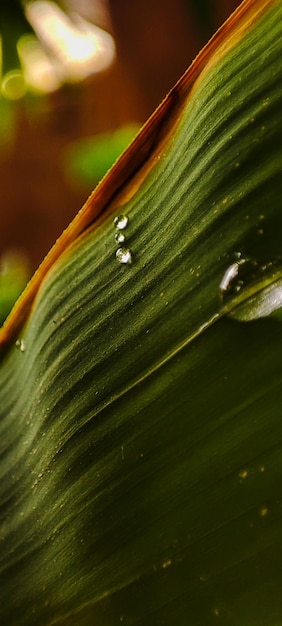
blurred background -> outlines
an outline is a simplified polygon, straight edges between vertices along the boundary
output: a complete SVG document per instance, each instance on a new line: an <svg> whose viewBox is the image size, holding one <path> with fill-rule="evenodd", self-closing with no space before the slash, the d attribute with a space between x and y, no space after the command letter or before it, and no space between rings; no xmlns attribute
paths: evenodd
<svg viewBox="0 0 282 626"><path fill-rule="evenodd" d="M63 0L55 2L46 0L0 0L0 182L1 198L0 221L0 323L4 320L13 302L51 246L79 209L101 178L210 37L234 9L240 4L239 0Z"/></svg>

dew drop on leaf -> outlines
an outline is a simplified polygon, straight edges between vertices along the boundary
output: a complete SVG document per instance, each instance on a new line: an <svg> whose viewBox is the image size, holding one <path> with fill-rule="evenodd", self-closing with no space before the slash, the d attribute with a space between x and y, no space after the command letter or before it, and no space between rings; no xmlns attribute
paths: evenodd
<svg viewBox="0 0 282 626"><path fill-rule="evenodd" d="M132 263L132 254L129 248L121 247L116 251L116 258L119 263L124 264L128 264Z"/></svg>
<svg viewBox="0 0 282 626"><path fill-rule="evenodd" d="M239 292L244 283L245 276L247 272L248 266L250 263L247 259L239 258L239 253L236 253L238 260L229 265L225 271L221 280L219 286L220 291L223 297L228 294L234 294Z"/></svg>
<svg viewBox="0 0 282 626"><path fill-rule="evenodd" d="M129 221L127 216L125 215L119 215L114 218L114 223L115 227L119 230L124 230L127 226Z"/></svg>
<svg viewBox="0 0 282 626"><path fill-rule="evenodd" d="M237 262L230 265L225 272L221 280L219 287L221 292L225 292L225 291L229 290L233 280L237 277L239 269L239 266Z"/></svg>
<svg viewBox="0 0 282 626"><path fill-rule="evenodd" d="M24 352L26 351L26 345L23 339L17 339L15 343L16 346L19 351L23 353Z"/></svg>
<svg viewBox="0 0 282 626"><path fill-rule="evenodd" d="M115 237L115 241L118 243L124 243L125 241L125 235L121 232L117 232L119 233L116 233Z"/></svg>

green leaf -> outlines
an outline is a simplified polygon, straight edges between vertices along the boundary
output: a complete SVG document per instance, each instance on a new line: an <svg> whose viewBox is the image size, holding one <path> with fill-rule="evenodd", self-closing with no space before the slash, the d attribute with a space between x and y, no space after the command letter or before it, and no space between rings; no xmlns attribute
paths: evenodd
<svg viewBox="0 0 282 626"><path fill-rule="evenodd" d="M101 185L43 264L3 328L0 341L3 347L0 375L1 571L0 615L5 625L43 624L115 626L120 623L141 626L172 625L278 626L282 624L281 589L282 453L281 320L268 315L278 312L281 302L281 190L282 73L281 60L282 2L247 0L203 52ZM117 232L124 233L132 262L123 264L116 260ZM129 217L125 229L119 231L114 219L121 215ZM244 318L254 320L245 324L231 317Z"/></svg>

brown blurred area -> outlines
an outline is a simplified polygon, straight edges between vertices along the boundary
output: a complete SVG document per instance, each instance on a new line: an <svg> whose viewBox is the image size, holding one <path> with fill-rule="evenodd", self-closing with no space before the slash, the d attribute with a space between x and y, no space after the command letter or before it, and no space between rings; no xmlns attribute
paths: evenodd
<svg viewBox="0 0 282 626"><path fill-rule="evenodd" d="M75 86L66 86L49 96L18 101L11 104L15 127L13 141L0 151L0 177L1 199L0 226L0 255L12 249L23 251L29 259L31 272L35 269L56 239L81 207L91 189L80 189L69 180L62 164L64 151L70 143L122 125L129 122L144 122L184 71L201 48L229 14L240 4L238 0L208 0L210 17L209 25L203 25L195 12L195 0L112 0L108 0L108 10L110 17L110 28L116 42L117 59L110 69Z"/></svg>

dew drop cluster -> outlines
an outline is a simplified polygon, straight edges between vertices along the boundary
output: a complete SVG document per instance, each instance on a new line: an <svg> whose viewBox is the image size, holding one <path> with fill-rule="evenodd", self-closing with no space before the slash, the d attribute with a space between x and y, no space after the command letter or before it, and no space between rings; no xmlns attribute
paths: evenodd
<svg viewBox="0 0 282 626"><path fill-rule="evenodd" d="M132 253L130 249L126 245L122 245L121 244L126 244L126 237L124 232L128 225L129 220L126 215L119 215L114 218L114 224L116 231L115 235L115 239L116 243L120 245L120 246L116 251L115 255L118 262L122 264L128 264L132 263Z"/></svg>

